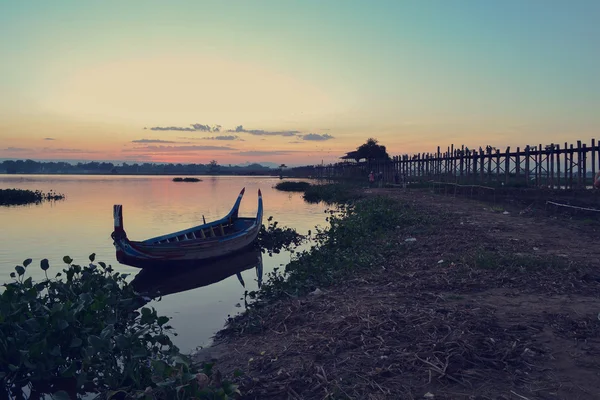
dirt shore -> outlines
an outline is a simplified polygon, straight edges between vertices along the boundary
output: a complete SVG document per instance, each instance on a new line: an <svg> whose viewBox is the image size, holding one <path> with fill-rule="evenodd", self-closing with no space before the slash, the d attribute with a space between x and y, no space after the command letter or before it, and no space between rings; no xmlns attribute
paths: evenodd
<svg viewBox="0 0 600 400"><path fill-rule="evenodd" d="M433 227L401 227L388 239L392 254L386 262L312 296L281 301L259 310L262 331L238 336L226 335L212 348L200 353L199 358L216 360L216 367L225 374L238 370L244 373L239 379L245 399L322 399L327 398L380 399L600 399L600 247L597 225L532 213L517 206L507 209L462 198L447 197L417 190L372 189L364 192L368 196L383 195L411 204L434 217Z"/></svg>

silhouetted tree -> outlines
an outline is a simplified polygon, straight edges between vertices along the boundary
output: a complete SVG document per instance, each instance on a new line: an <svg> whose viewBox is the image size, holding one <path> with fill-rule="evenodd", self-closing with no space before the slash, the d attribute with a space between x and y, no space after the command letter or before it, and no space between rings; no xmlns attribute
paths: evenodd
<svg viewBox="0 0 600 400"><path fill-rule="evenodd" d="M355 159L359 160L361 159L365 159L369 161L389 160L390 158L386 150L386 147L382 145L379 145L377 140L373 138L369 138L366 143L363 144L357 148L356 152L352 152Z"/></svg>
<svg viewBox="0 0 600 400"><path fill-rule="evenodd" d="M215 160L211 160L208 165L209 165L209 171L210 173L214 173L218 171L220 168L217 161Z"/></svg>

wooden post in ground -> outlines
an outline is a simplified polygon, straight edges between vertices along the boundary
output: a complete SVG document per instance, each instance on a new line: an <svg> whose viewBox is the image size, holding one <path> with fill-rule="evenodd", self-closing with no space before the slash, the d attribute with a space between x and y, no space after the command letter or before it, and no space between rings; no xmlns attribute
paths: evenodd
<svg viewBox="0 0 600 400"><path fill-rule="evenodd" d="M549 170L550 168L550 162L549 155L548 151L544 148L544 152L546 156L546 166L545 170L546 172L544 181L546 188L549 187L550 183L549 184L550 174Z"/></svg>
<svg viewBox="0 0 600 400"><path fill-rule="evenodd" d="M521 169L520 147L517 147L516 151L515 162L515 178L516 182L519 182L520 173Z"/></svg>
<svg viewBox="0 0 600 400"><path fill-rule="evenodd" d="M530 184L530 148L528 145L525 149L525 158L526 156L525 163L525 174L526 186L529 186Z"/></svg>
<svg viewBox="0 0 600 400"><path fill-rule="evenodd" d="M578 188L581 188L582 183L581 168L581 142L579 139L577 142L577 164L578 168L577 175L577 184Z"/></svg>
<svg viewBox="0 0 600 400"><path fill-rule="evenodd" d="M506 151L505 162L505 185L508 185L509 181L510 165L510 147L507 147Z"/></svg>
<svg viewBox="0 0 600 400"><path fill-rule="evenodd" d="M456 153L454 148L454 144L451 144L451 159L452 181L455 182L456 182L456 157L455 159Z"/></svg>
<svg viewBox="0 0 600 400"><path fill-rule="evenodd" d="M557 188L561 190L561 160L560 153L561 155L560 149L560 145L556 144L556 159L557 179Z"/></svg>
<svg viewBox="0 0 600 400"><path fill-rule="evenodd" d="M537 167L538 173L537 186L538 188L542 186L542 181L543 161L543 156L542 145L538 143L538 153L537 151L538 160L537 164L538 168Z"/></svg>
<svg viewBox="0 0 600 400"><path fill-rule="evenodd" d="M582 144L582 152L581 150L582 161L580 164L582 171L582 181L583 189L587 189L587 146L584 142L584 144Z"/></svg>
<svg viewBox="0 0 600 400"><path fill-rule="evenodd" d="M496 181L498 185L501 181L500 174L500 162L501 164L500 158L501 160L500 154L500 150L498 149L496 149Z"/></svg>
<svg viewBox="0 0 600 400"><path fill-rule="evenodd" d="M595 139L591 139L591 161L592 181L592 185L593 185L596 173L596 166L595 162L596 158L596 148Z"/></svg>
<svg viewBox="0 0 600 400"><path fill-rule="evenodd" d="M569 183L570 189L573 189L574 188L573 183L573 170L574 162L573 158L574 154L574 148L572 143L569 148L569 152L570 156L569 158L570 162L569 161L570 166L569 171Z"/></svg>
<svg viewBox="0 0 600 400"><path fill-rule="evenodd" d="M488 151L486 148L487 167L487 181L490 182L491 182L492 168L492 156L491 149Z"/></svg>
<svg viewBox="0 0 600 400"><path fill-rule="evenodd" d="M470 182L471 166L471 158L469 153L468 155L466 151L465 153L464 159L465 161L465 182Z"/></svg>
<svg viewBox="0 0 600 400"><path fill-rule="evenodd" d="M485 180L485 157L484 152L481 148L479 151L480 163L480 169L479 173L480 177L480 181L482 184Z"/></svg>
<svg viewBox="0 0 600 400"><path fill-rule="evenodd" d="M460 151L459 169L460 167L460 178L459 182L463 182L462 181L464 174L464 151L465 149L463 144Z"/></svg>
<svg viewBox="0 0 600 400"><path fill-rule="evenodd" d="M547 156L550 160L550 185L551 189L554 189L555 182L554 181L554 175L555 177L554 170L554 143L552 143L551 146L549 153Z"/></svg>
<svg viewBox="0 0 600 400"><path fill-rule="evenodd" d="M473 150L473 159L472 163L473 171L473 183L474 185L477 181L477 179L478 173L477 175L478 161L478 155L476 150Z"/></svg>
<svg viewBox="0 0 600 400"><path fill-rule="evenodd" d="M569 184L569 177L568 173L569 169L568 167L569 159L569 150L568 145L565 141L564 146L564 181L565 189L567 189L570 187Z"/></svg>

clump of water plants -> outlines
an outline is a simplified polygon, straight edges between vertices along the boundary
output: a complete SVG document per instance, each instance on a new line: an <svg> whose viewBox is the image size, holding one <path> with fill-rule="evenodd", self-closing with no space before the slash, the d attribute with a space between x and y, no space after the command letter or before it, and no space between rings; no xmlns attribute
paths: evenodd
<svg viewBox="0 0 600 400"><path fill-rule="evenodd" d="M47 259L41 260L40 267L47 277L39 282L24 277L33 260L27 259L11 273L12 282L3 284L0 298L0 398L23 398L38 399L48 392L58 399L77 398L85 393L97 393L107 398L180 398L225 399L237 393L237 387L221 379L218 373L213 375L211 365L193 365L172 342L169 335L174 333L167 317L158 315L155 309L141 306L147 302L126 282L127 274L121 274L102 262L94 263L95 255L91 254L89 265L76 265L68 255L63 258L67 266L53 278L48 277L50 266Z"/></svg>
<svg viewBox="0 0 600 400"><path fill-rule="evenodd" d="M173 177L173 182L198 182L202 181L201 179L192 177L188 177L184 178L180 177L175 177L174 179Z"/></svg>
<svg viewBox="0 0 600 400"><path fill-rule="evenodd" d="M275 189L282 191L299 192L303 192L307 190L311 185L307 182L293 181L283 181L285 182L280 182L275 185Z"/></svg>
<svg viewBox="0 0 600 400"><path fill-rule="evenodd" d="M279 227L277 221L274 221L272 216L269 216L267 220L268 224L266 226L263 224L259 233L258 240L258 244L262 250L272 256L272 254L279 254L282 249L294 253L296 248L306 241L307 237L300 234L293 228L285 227Z"/></svg>
<svg viewBox="0 0 600 400"><path fill-rule="evenodd" d="M39 190L31 191L33 190L15 189L0 189L0 205L22 205L34 203L36 204L45 201L51 201L62 200L66 197L62 194L57 193L53 191L45 192Z"/></svg>
<svg viewBox="0 0 600 400"><path fill-rule="evenodd" d="M334 184L312 185L306 190L303 196L304 200L310 203L316 203L323 202L327 204L345 203L357 199L361 197L355 185L335 183Z"/></svg>

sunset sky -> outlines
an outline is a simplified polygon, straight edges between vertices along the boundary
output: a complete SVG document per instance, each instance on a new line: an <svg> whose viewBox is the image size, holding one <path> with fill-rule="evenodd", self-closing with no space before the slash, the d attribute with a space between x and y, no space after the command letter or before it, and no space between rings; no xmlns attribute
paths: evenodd
<svg viewBox="0 0 600 400"><path fill-rule="evenodd" d="M122 1L69 0L37 1L0 0L0 158L119 160L206 163L214 158L221 164L267 161L292 165L330 162L374 136L394 154L434 151L438 145L505 146L584 140L600 136L600 0L515 0L366 0Z"/></svg>

